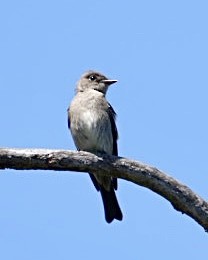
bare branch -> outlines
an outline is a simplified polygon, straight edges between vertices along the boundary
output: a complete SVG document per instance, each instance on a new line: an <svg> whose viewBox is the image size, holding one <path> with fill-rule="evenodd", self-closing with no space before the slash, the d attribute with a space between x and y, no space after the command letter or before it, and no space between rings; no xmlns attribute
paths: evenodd
<svg viewBox="0 0 208 260"><path fill-rule="evenodd" d="M155 168L136 161L126 159L126 158L112 156L102 155L97 156L93 154L85 152L80 152L61 150L37 149L7 149L2 148L0 151L0 169L33 170L45 170L68 171L91 172L107 175L111 174L111 176L121 178L132 182L150 189L168 200L172 204L175 209L184 213L191 217L207 231L208 229L208 203L186 186L164 173Z"/></svg>

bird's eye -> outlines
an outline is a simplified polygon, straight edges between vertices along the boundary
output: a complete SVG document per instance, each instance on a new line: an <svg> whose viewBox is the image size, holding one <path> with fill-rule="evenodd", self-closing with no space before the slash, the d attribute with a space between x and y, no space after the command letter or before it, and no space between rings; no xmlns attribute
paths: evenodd
<svg viewBox="0 0 208 260"><path fill-rule="evenodd" d="M89 78L89 80L94 81L96 80L96 76L95 75L91 75Z"/></svg>

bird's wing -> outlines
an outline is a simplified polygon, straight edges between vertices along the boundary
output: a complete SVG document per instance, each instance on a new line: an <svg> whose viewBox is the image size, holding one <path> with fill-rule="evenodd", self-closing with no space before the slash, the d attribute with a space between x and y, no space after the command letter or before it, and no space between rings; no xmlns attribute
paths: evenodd
<svg viewBox="0 0 208 260"><path fill-rule="evenodd" d="M100 187L97 180L96 180L95 176L91 173L89 173L91 179L97 191L100 191Z"/></svg>
<svg viewBox="0 0 208 260"><path fill-rule="evenodd" d="M111 124L112 133L113 139L113 155L117 156L118 154L117 141L118 137L118 133L115 121L116 115L115 111L114 110L110 104L108 103L109 106L108 113ZM113 185L115 190L117 190L117 178L113 178Z"/></svg>
<svg viewBox="0 0 208 260"><path fill-rule="evenodd" d="M117 156L118 154L117 144L118 134L117 128L115 122L116 114L114 110L110 104L108 102L109 107L108 109L108 113L111 125L113 140L113 155Z"/></svg>
<svg viewBox="0 0 208 260"><path fill-rule="evenodd" d="M67 109L68 115L68 127L70 130L70 112L69 114L70 108Z"/></svg>

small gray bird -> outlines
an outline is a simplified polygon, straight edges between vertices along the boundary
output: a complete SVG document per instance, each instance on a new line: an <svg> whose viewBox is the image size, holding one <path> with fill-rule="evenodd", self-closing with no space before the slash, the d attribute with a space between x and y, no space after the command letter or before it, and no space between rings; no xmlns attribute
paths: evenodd
<svg viewBox="0 0 208 260"><path fill-rule="evenodd" d="M89 71L84 74L78 82L76 89L76 94L68 110L68 125L72 135L75 144L78 150L87 151L95 154L98 153L103 153L118 156L117 145L118 134L115 122L116 113L110 104L106 100L105 96L109 86L118 80L110 80L102 74L94 71ZM122 213L117 200L115 192L117 188L117 179L109 176L102 176L93 173L89 173L92 181L96 189L101 192L104 208L106 221L109 223L115 219L122 220Z"/></svg>

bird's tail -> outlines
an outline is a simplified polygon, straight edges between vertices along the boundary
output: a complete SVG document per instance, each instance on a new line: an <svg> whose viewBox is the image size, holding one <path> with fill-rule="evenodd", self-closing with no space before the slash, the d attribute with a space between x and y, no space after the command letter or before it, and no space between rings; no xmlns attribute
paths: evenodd
<svg viewBox="0 0 208 260"><path fill-rule="evenodd" d="M101 186L100 189L101 194L103 202L105 214L105 218L108 223L111 223L114 219L121 220L122 220L122 213L117 200L115 192L113 186L111 187L110 191L108 191Z"/></svg>

